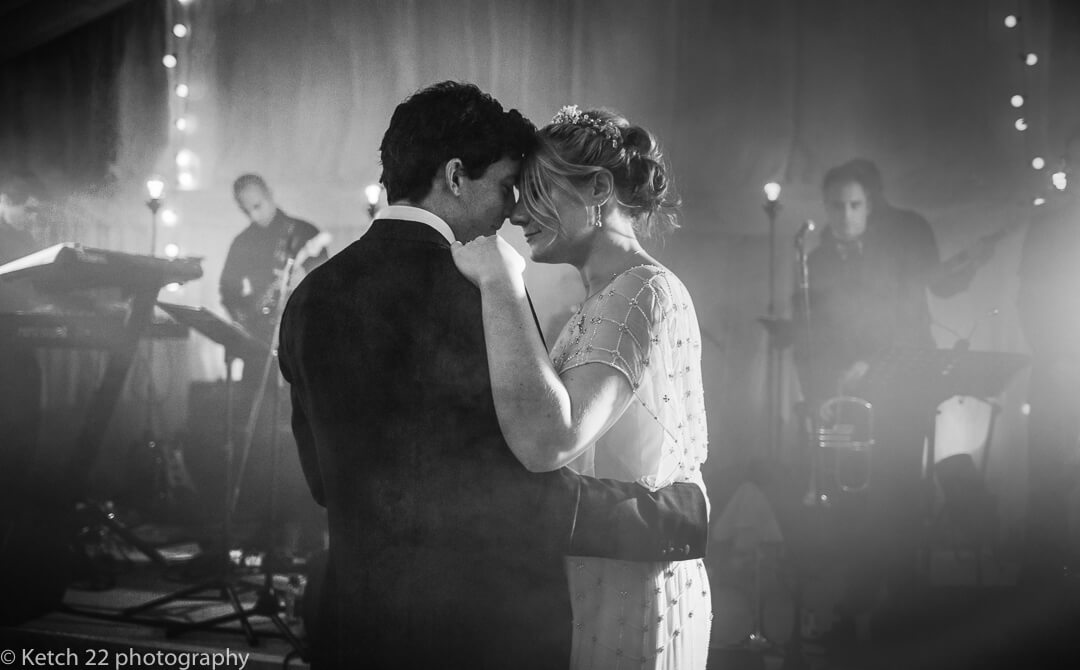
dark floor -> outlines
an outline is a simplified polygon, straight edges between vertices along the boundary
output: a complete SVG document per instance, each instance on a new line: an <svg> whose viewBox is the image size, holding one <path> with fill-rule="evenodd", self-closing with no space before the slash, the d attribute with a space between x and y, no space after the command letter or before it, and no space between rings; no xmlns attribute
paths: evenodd
<svg viewBox="0 0 1080 670"><path fill-rule="evenodd" d="M1036 585L1019 581L1015 564L997 554L984 554L981 585L976 584L974 554L936 545L925 589L907 594L891 607L883 604L861 619L851 637L837 639L831 615L839 592L838 574L826 555L804 574L802 611L796 616L789 568L795 558L782 550L754 550L754 561L744 551L724 549L709 560L714 606L714 621L709 668L728 670L805 669L814 670L1041 668L1080 668L1080 576L1064 574ZM83 667L109 654L108 668L124 654L138 653L143 667L177 667L178 657L154 656L155 665L146 665L147 654L248 654L246 668L306 667L267 617L252 616L256 645L249 644L235 621L217 629L171 635L170 626L234 612L231 606L223 601L184 598L132 617L116 616L127 609L199 582L200 570L163 569L114 537L102 546L95 569L76 574L64 594L62 607L13 627L0 628L0 650L74 651ZM164 547L163 554L178 565L198 548L180 531L146 523L135 530L150 542ZM261 582L256 569L237 581L244 605L251 607ZM302 622L290 617L284 606L274 608L292 631L303 637ZM282 569L271 584L284 601L290 570ZM239 667L238 657L219 656L218 667ZM24 587L14 575L8 575L7 595ZM801 646L792 644L796 619Z"/></svg>
<svg viewBox="0 0 1080 670"><path fill-rule="evenodd" d="M209 561L206 554L191 560L200 550L193 538L207 533L158 523L142 523L126 528L169 563L163 567L110 531L98 532L92 541L81 538L73 565L56 560L56 547L29 542L28 553L17 557L5 588L7 596L0 605L0 620L20 619L17 625L0 626L0 652L16 651L15 663L7 663L0 655L0 664L16 667L38 666L179 668L198 667L276 669L287 667L308 667L300 658L304 634L295 595L304 570L291 564L273 571L269 583L257 566L226 568L227 557ZM228 584L242 610L258 609L249 617L250 637L236 617L204 629L182 630L185 625L233 615L238 611L222 597L221 585ZM143 612L126 611L165 596L175 596ZM47 602L50 592L63 593L61 603ZM209 587L196 593L179 593L201 583ZM285 630L278 628L267 614L274 614ZM298 646L285 637L284 631L301 641ZM6 555L5 568L13 563L10 553ZM24 651L37 655L24 659Z"/></svg>

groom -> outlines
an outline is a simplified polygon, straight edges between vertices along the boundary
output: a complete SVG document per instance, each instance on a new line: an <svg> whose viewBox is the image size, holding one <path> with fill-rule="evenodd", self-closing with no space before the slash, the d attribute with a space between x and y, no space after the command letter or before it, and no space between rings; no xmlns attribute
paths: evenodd
<svg viewBox="0 0 1080 670"><path fill-rule="evenodd" d="M328 508L331 542L327 582L319 608L321 623L313 633L313 667L368 668L560 668L568 665L572 621L562 557L566 554L653 561L701 557L706 543L706 505L697 486L677 484L653 494L635 484L583 478L566 471L532 474L519 464L503 440L491 395L478 291L454 268L449 243L495 233L512 211L520 161L533 145L535 128L515 110L508 111L473 85L445 82L417 92L397 107L380 147L389 204L367 234L310 274L291 296L281 327L280 364L293 398L292 425L313 497Z"/></svg>

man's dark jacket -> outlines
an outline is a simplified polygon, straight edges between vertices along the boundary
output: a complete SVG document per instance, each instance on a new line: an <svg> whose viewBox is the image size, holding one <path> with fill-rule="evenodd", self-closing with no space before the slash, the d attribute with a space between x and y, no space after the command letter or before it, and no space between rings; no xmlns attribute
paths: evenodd
<svg viewBox="0 0 1080 670"><path fill-rule="evenodd" d="M313 642L315 666L347 668L566 668L569 657L571 615L562 555L573 554L640 560L675 560L702 556L707 537L704 500L696 486L679 484L653 494L636 485L580 477L566 471L531 474L513 457L500 432L490 387L479 291L455 269L446 239L430 227L411 221L377 220L365 236L312 272L291 296L281 326L280 364L291 387L293 428L312 495L328 509L331 540L328 574Z"/></svg>

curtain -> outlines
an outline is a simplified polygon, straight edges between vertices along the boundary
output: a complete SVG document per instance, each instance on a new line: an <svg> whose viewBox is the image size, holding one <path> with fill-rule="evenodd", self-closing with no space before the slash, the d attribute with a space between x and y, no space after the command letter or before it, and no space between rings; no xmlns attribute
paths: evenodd
<svg viewBox="0 0 1080 670"><path fill-rule="evenodd" d="M169 177L168 205L179 224L158 231L162 243L177 243L185 255L202 256L206 276L168 298L219 310L217 280L229 242L247 224L232 200L231 181L242 172L258 172L267 179L281 208L334 234L333 252L361 236L369 225L363 188L379 178L377 146L396 103L422 86L445 79L470 80L542 125L563 103L611 107L657 133L684 201L681 230L654 247L658 257L683 279L695 297L703 334L712 452L709 473L716 478L760 454L764 401L765 341L756 321L768 305L769 252L761 186L774 179L783 185L777 229L776 299L785 313L792 280L791 237L805 218L823 219L819 185L827 168L859 155L881 166L889 200L928 216L945 256L1030 213L1030 200L1046 179L1028 166L1033 154L1055 159L1080 103L1077 9L1064 0L1030 0L1019 31L1008 31L1000 19L1018 3L978 0L728 0L708 2L641 0L239 0L193 3L187 44L190 133L170 132L162 56L164 48L163 3L134 3L68 38L0 67L0 156L67 172L74 184L107 174L105 191L76 199L91 223L71 232L119 249L140 252L148 242L140 185L151 170ZM931 302L940 346L973 329L973 349L1024 351L1013 304L1020 235L1011 235L964 295ZM1022 514L1025 379L1022 374L1009 386L996 435L1002 445L991 456L991 486L1001 486L1007 524ZM582 294L572 270L529 264L528 279L541 319L552 332ZM221 376L220 353L194 336L183 380ZM175 188L175 155L182 147L195 153L197 182L191 191ZM1019 90L1027 95L1028 133L1015 132L1008 98ZM1024 68L1020 47L1039 52L1040 68ZM507 227L505 236L522 250L521 235Z"/></svg>

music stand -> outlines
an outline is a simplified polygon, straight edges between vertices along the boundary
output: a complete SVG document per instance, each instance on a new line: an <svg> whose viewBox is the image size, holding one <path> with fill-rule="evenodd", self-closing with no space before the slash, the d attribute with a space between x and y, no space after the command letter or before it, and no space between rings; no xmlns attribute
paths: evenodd
<svg viewBox="0 0 1080 670"><path fill-rule="evenodd" d="M871 401L897 386L920 389L922 393L930 392L927 399L936 405L956 395L965 395L984 399L999 396L1014 375L1029 362L1030 358L1024 354L956 349L919 349L898 347L882 351L871 360L867 373L860 386L860 394Z"/></svg>
<svg viewBox="0 0 1080 670"><path fill-rule="evenodd" d="M259 588L251 584L241 583L235 574L228 553L232 536L232 516L231 495L234 476L234 435L232 377L232 363L237 358L251 358L270 355L269 347L238 325L220 317L207 309L159 302L158 306L179 322L201 333L211 340L223 346L226 367L225 446L225 467L226 477L223 514L222 541L223 555L219 557L219 574L209 579L171 594L125 610L123 615L131 616L204 591L217 590L232 606L234 612L189 624L175 626L167 630L167 635L174 636L192 630L214 628L220 624L235 620L239 621L247 642L254 647L259 643L249 620L250 616L263 616L269 619L283 636L305 657L304 646L278 615L279 607L272 593L261 593L252 608L245 608L239 600L238 587Z"/></svg>
<svg viewBox="0 0 1080 670"><path fill-rule="evenodd" d="M942 349L923 349L894 347L883 351L870 360L867 373L860 385L858 394L874 403L875 398L894 396L896 389L906 389L908 393L917 392L925 400L931 427L926 436L926 467L924 475L924 519L932 519L935 499L934 471L935 459L935 440L934 419L939 405L953 396L969 396L988 401L1002 393L1015 374L1030 362L1030 357L1022 354L1001 352L971 351L964 348ZM924 541L923 566L924 574L929 574L930 558L930 534L926 533ZM984 449L989 449L989 439Z"/></svg>

